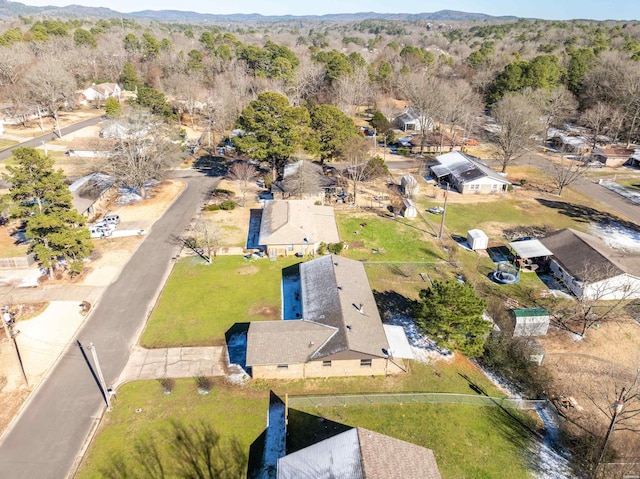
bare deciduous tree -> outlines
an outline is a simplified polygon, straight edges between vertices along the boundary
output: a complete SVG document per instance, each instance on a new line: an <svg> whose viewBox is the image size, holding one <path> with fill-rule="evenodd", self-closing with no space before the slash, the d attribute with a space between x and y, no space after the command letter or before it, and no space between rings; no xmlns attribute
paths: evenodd
<svg viewBox="0 0 640 479"><path fill-rule="evenodd" d="M229 179L237 183L242 195L242 206L246 207L246 194L252 183L256 180L258 173L256 167L247 161L235 161L230 168L228 174Z"/></svg>
<svg viewBox="0 0 640 479"><path fill-rule="evenodd" d="M74 93L76 86L74 77L65 67L63 63L56 59L52 59L42 60L33 68L28 73L26 77L26 82L30 89L32 98L44 108L48 114L52 116L56 122L59 136L60 130L58 119L58 112L64 102L70 100Z"/></svg>
<svg viewBox="0 0 640 479"><path fill-rule="evenodd" d="M179 162L180 154L179 148L172 140L177 139L177 131L161 119L151 114L148 110L140 109L134 109L105 124L105 129L109 128L114 131L115 145L108 158L107 165L109 172L123 184L138 190L142 197L146 198L146 184L151 181L160 181L164 178L168 170Z"/></svg>
<svg viewBox="0 0 640 479"><path fill-rule="evenodd" d="M578 107L578 103L573 94L565 86L558 86L558 87L547 89L540 88L530 92L526 89L524 94L529 94L533 102L542 114L544 119L543 131L544 133L543 139L545 142L548 137L548 130L553 126L558 126L571 119L575 116Z"/></svg>
<svg viewBox="0 0 640 479"><path fill-rule="evenodd" d="M323 176L321 167L305 160L300 160L298 163L297 170L293 173L289 175L283 180L286 190L291 194L299 198L303 198L305 195L317 192L320 190L321 186L322 176Z"/></svg>
<svg viewBox="0 0 640 479"><path fill-rule="evenodd" d="M603 102L597 102L581 114L580 119L582 124L590 128L593 132L593 137L592 148L596 147L598 137L606 131L610 123L614 108L610 105Z"/></svg>
<svg viewBox="0 0 640 479"><path fill-rule="evenodd" d="M310 99L321 89L324 80L325 72L321 64L313 61L308 56L302 56L300 59L300 65L296 68L294 77L287 91L287 95L292 105L297 106Z"/></svg>
<svg viewBox="0 0 640 479"><path fill-rule="evenodd" d="M346 160L347 165L343 173L346 178L351 182L353 190L353 204L356 205L359 185L367 179L367 165L370 157L369 150L369 145L365 138L357 137L346 142L341 149L340 156Z"/></svg>
<svg viewBox="0 0 640 479"><path fill-rule="evenodd" d="M442 93L442 85L440 80L428 72L423 72L419 73L413 73L403 78L399 86L400 90L415 112L420 125L420 152L422 153L427 140L427 136L435 120L442 117L445 103Z"/></svg>
<svg viewBox="0 0 640 479"><path fill-rule="evenodd" d="M552 163L552 171L549 172L548 177L554 187L558 189L558 196L561 196L564 188L574 183L583 177L586 169L586 163L581 159L577 161L568 160L564 155L561 158L559 163Z"/></svg>
<svg viewBox="0 0 640 479"><path fill-rule="evenodd" d="M493 109L493 115L499 127L496 133L496 141L501 152L502 173L506 172L507 166L524 154L528 149L534 145L534 136L541 133L540 112L524 94L506 94Z"/></svg>
<svg viewBox="0 0 640 479"><path fill-rule="evenodd" d="M336 106L351 117L355 117L358 107L368 104L372 97L368 69L357 67L351 75L341 75L335 83L334 91L336 100Z"/></svg>

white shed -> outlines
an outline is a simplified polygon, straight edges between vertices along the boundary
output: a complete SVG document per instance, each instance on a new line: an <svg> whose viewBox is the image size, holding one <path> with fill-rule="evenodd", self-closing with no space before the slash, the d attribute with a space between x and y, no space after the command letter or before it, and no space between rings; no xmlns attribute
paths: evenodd
<svg viewBox="0 0 640 479"><path fill-rule="evenodd" d="M406 175L401 178L401 186L403 194L410 198L411 198L418 194L420 189L417 180L411 175Z"/></svg>
<svg viewBox="0 0 640 479"><path fill-rule="evenodd" d="M417 216L417 209L415 203L410 199L404 198L403 201L403 208L402 215L406 218L416 218Z"/></svg>
<svg viewBox="0 0 640 479"><path fill-rule="evenodd" d="M522 336L526 337L546 335L550 322L550 316L547 310L543 308L524 308L522 309L513 309L512 313L515 319L514 336L518 337Z"/></svg>
<svg viewBox="0 0 640 479"><path fill-rule="evenodd" d="M488 245L488 238L486 234L481 230L477 229L473 229L468 231L467 236L467 243L472 250L479 250L486 249Z"/></svg>

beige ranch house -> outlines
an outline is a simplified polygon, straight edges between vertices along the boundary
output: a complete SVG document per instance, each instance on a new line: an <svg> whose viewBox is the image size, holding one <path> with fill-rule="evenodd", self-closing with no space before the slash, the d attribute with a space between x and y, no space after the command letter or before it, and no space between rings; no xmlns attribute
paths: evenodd
<svg viewBox="0 0 640 479"><path fill-rule="evenodd" d="M251 367L251 373L254 378L277 378L284 379L345 376L364 376L396 374L407 371L403 360L411 356L400 351L411 351L401 326L383 326L362 262L333 255L328 255L300 264L300 295L303 319L256 322L250 324L247 336L247 366ZM400 340L396 328L402 332Z"/></svg>
<svg viewBox="0 0 640 479"><path fill-rule="evenodd" d="M264 248L271 259L279 256L306 255L316 254L320 243L336 243L340 241L332 207L317 205L311 200L272 200L266 202L262 214L258 244Z"/></svg>

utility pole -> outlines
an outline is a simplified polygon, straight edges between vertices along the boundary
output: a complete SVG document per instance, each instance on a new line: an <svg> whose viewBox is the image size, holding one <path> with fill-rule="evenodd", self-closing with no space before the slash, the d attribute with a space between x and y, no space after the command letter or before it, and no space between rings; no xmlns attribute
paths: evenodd
<svg viewBox="0 0 640 479"><path fill-rule="evenodd" d="M92 354L93 359L96 367L96 371L100 384L100 386L103 391L108 411L112 410L111 409L110 396L110 389L107 388L99 362L95 347L91 342L88 347Z"/></svg>
<svg viewBox="0 0 640 479"><path fill-rule="evenodd" d="M15 354L16 360L21 370L22 376L25 386L29 387L27 376L21 358L16 340L16 337L19 331L14 331L12 327L10 327L10 323L12 319L9 312L6 308L3 312L1 320L4 328L4 330L8 339L13 342L13 349Z"/></svg>
<svg viewBox="0 0 640 479"><path fill-rule="evenodd" d="M619 415L622 411L624 407L626 387L623 387L615 402L613 404L613 413L609 427L603 444L600 453L598 460L595 467L594 474L594 478L597 473L604 458L606 451L607 446L611 436L615 428L616 421Z"/></svg>
<svg viewBox="0 0 640 479"><path fill-rule="evenodd" d="M438 238L438 239L442 239L442 234L443 234L445 218L446 214L447 205L448 193L449 185L447 182L446 188L444 192L444 203L443 210Z"/></svg>

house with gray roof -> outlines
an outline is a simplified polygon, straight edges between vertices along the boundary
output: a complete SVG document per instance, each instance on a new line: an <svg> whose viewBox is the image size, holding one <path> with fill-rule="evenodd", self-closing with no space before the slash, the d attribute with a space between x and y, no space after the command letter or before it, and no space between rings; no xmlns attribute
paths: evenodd
<svg viewBox="0 0 640 479"><path fill-rule="evenodd" d="M433 120L429 117L424 117L416 107L408 106L404 111L393 119L392 124L397 128L403 131L420 131L424 128L428 131L433 131Z"/></svg>
<svg viewBox="0 0 640 479"><path fill-rule="evenodd" d="M440 479L441 476L432 450L379 433L358 427L346 431L283 457L278 460L277 479L296 479L303 478L326 479L340 478L349 479Z"/></svg>
<svg viewBox="0 0 640 479"><path fill-rule="evenodd" d="M640 298L640 255L614 249L606 244L599 238L567 228L550 234L539 240L545 247L553 253L548 266L555 276L559 279L579 298L605 300L628 299Z"/></svg>
<svg viewBox="0 0 640 479"><path fill-rule="evenodd" d="M393 353L403 348L391 346L384 328L362 263L336 255L327 255L322 257L300 264L300 279L301 319L260 322L252 322L247 333L247 354L246 363L251 369L253 378L295 378L395 374L405 371L403 361L407 356L399 357Z"/></svg>
<svg viewBox="0 0 640 479"><path fill-rule="evenodd" d="M502 193L506 192L508 187L511 183L505 178L497 172L488 167L483 161L476 157L457 151L453 151L436 157L436 164L430 167L431 175L438 180L439 183L446 183L457 190L460 194L483 194Z"/></svg>
<svg viewBox="0 0 640 479"><path fill-rule="evenodd" d="M332 207L317 205L311 200L271 200L265 202L261 220L258 244L264 248L270 257L314 254L322 242L329 244L336 243L340 241Z"/></svg>
<svg viewBox="0 0 640 479"><path fill-rule="evenodd" d="M68 187L72 194L72 206L80 213L90 219L104 213L108 210L109 205L118 195L118 190L115 178L103 173L94 173L80 178Z"/></svg>

